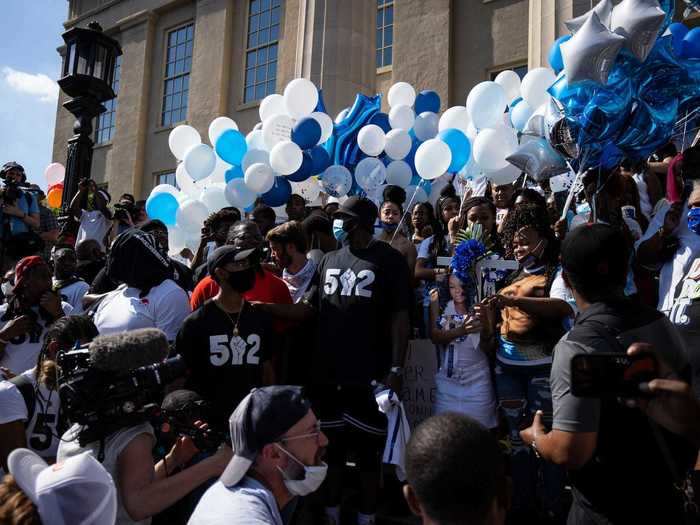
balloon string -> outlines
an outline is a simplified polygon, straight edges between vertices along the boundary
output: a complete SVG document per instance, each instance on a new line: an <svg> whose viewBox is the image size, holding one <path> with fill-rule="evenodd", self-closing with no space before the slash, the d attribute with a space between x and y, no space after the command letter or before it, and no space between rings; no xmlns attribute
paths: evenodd
<svg viewBox="0 0 700 525"><path fill-rule="evenodd" d="M682 142L682 146L681 151L684 151L685 149L685 144L687 132L687 122L688 124L687 116L688 112L686 110L686 119L684 125L683 138Z"/></svg>
<svg viewBox="0 0 700 525"><path fill-rule="evenodd" d="M412 196L407 206L406 210L402 216L398 225L390 241L390 246L394 241L396 236L400 230L406 216L411 207L416 195L418 190L420 186L420 182L416 187Z"/></svg>
<svg viewBox="0 0 700 525"><path fill-rule="evenodd" d="M685 123L690 119L694 117L696 113L700 112L700 107L698 107L691 111L686 110L686 115L682 118L677 121L674 125L674 127L677 127L684 123Z"/></svg>

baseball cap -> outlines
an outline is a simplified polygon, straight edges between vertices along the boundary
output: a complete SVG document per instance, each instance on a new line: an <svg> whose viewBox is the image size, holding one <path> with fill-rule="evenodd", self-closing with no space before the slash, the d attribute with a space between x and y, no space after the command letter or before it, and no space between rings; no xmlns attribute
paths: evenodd
<svg viewBox="0 0 700 525"><path fill-rule="evenodd" d="M375 204L370 200L364 197L352 196L345 201L334 213L334 216L341 215L346 215L357 218L362 224L374 224L375 221L378 215L378 210Z"/></svg>
<svg viewBox="0 0 700 525"><path fill-rule="evenodd" d="M244 249L231 245L227 245L217 248L211 252L207 259L207 266L209 275L213 276L215 269L229 263L235 263L235 271L240 271L245 270L251 267L252 262L249 257L255 250L255 248Z"/></svg>
<svg viewBox="0 0 700 525"><path fill-rule="evenodd" d="M278 441L280 437L305 416L312 406L302 393L302 387L279 385L254 389L244 398L231 415L229 422L231 441L234 455L221 476L222 483L229 487L236 485L246 474L254 462L257 455L265 445Z"/></svg>
<svg viewBox="0 0 700 525"><path fill-rule="evenodd" d="M39 256L28 256L20 260L15 267L15 288L19 289L26 279L31 269L35 267L48 264Z"/></svg>
<svg viewBox="0 0 700 525"><path fill-rule="evenodd" d="M67 459L50 466L33 451L23 448L19 448L12 451L8 457L9 470L24 493L36 506L43 525L101 525L115 522L117 509L116 489L111 476L99 462L88 452Z"/></svg>

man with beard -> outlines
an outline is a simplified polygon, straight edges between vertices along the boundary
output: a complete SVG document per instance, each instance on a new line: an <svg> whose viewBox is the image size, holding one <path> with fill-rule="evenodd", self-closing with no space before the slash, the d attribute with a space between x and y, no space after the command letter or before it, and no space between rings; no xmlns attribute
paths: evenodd
<svg viewBox="0 0 700 525"><path fill-rule="evenodd" d="M212 405L212 426L225 427L225 421L239 402L252 388L276 383L271 357L277 345L276 335L273 330L271 317L257 306L247 302L243 294L252 288L256 279L256 249L233 246L224 246L212 251L207 260L209 274L218 284L219 290L215 297L186 318L176 340L176 350L185 358L190 374L185 387L197 392Z"/></svg>

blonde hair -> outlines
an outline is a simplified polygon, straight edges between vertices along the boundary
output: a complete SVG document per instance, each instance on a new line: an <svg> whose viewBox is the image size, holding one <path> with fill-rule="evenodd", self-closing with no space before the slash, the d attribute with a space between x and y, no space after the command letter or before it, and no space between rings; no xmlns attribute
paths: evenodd
<svg viewBox="0 0 700 525"><path fill-rule="evenodd" d="M0 484L0 523L4 525L42 525L36 506L30 500L22 491L12 475L6 475Z"/></svg>

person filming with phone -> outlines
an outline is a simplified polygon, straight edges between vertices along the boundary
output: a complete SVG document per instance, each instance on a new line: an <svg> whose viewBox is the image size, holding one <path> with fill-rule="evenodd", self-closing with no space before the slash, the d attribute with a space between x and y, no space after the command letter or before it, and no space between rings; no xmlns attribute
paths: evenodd
<svg viewBox="0 0 700 525"><path fill-rule="evenodd" d="M683 523L682 493L673 486L679 481L677 473L682 473L691 464L695 451L688 442L658 426L641 411L619 401L618 397L627 397L628 390L595 383L582 384L577 381L578 371L604 366L601 378L611 378L626 362L631 364L620 373L621 378L629 380L639 368L648 376L654 376L653 363L630 360L626 354L628 346L636 342L650 343L658 349L660 358L676 373L682 373L688 365L680 335L663 314L624 297L624 289L628 268L630 246L621 231L604 224L593 224L575 228L564 238L561 257L564 280L573 293L580 313L572 329L556 344L550 379L554 414L551 432L543 426L541 412L536 412L532 425L520 433L523 439L542 460L568 467L573 499L567 524L668 523Z"/></svg>

